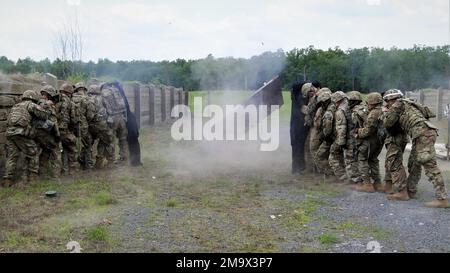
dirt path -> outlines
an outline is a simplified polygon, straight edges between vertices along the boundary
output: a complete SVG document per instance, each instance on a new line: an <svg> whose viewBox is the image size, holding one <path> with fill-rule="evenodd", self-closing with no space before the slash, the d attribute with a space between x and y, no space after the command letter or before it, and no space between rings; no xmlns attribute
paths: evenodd
<svg viewBox="0 0 450 273"><path fill-rule="evenodd" d="M290 146L284 145L275 153L260 153L258 143L228 143L224 144L186 143L174 143L170 138L167 127L157 127L143 133L144 167L135 169L121 167L111 172L97 172L83 175L71 180L43 181L23 191L0 189L0 199L3 205L0 209L0 251L11 252L67 252L65 246L67 242L74 240L80 243L85 252L368 252L367 243L375 241L380 244L382 252L450 252L450 211L423 208L423 202L434 198L430 182L421 181L419 199L403 203L387 201L384 195L358 193L319 177L310 175L300 176L290 176ZM42 197L42 193L49 189L55 189L61 194L57 200L49 200ZM282 143L288 143L284 129ZM441 162L443 168L448 170L449 164Z"/></svg>

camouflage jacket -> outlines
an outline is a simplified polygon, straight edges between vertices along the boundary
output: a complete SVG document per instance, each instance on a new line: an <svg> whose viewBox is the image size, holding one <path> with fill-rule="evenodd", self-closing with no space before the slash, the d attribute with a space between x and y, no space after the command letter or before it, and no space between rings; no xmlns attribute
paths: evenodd
<svg viewBox="0 0 450 273"><path fill-rule="evenodd" d="M318 99L317 95L315 95L309 100L306 112L305 121L305 125L309 127L312 127L314 123L315 115L317 112L318 108L319 108L317 99Z"/></svg>
<svg viewBox="0 0 450 273"><path fill-rule="evenodd" d="M381 106L377 106L377 107L371 110L368 115L366 120L361 128L357 131L357 134L358 138L363 139L369 138L374 136L378 136L378 130L380 130L382 125L381 122L381 118L383 114Z"/></svg>
<svg viewBox="0 0 450 273"><path fill-rule="evenodd" d="M102 89L102 96L104 101L104 105L106 109L108 116L111 116L122 115L126 118L126 108L122 97L119 92L115 88L111 87Z"/></svg>
<svg viewBox="0 0 450 273"><path fill-rule="evenodd" d="M58 123L60 130L68 130L71 123L71 119L72 103L69 97L63 94L61 94L60 99L60 101L55 105L58 118Z"/></svg>
<svg viewBox="0 0 450 273"><path fill-rule="evenodd" d="M31 101L22 101L13 106L8 116L7 123L8 127L6 132L6 136L12 136L16 135L31 136L33 131L32 120L35 119L46 121L49 115L42 107L35 103Z"/></svg>
<svg viewBox="0 0 450 273"><path fill-rule="evenodd" d="M435 126L431 124L417 108L406 102L400 99L399 98L388 110L388 112L383 115L383 126L388 130L392 127L396 126L400 126L403 131L409 136L414 139L422 135L427 131L431 129L438 130Z"/></svg>
<svg viewBox="0 0 450 273"><path fill-rule="evenodd" d="M94 126L101 123L106 123L107 121L108 116L107 111L105 106L105 102L101 94L90 94L89 98L91 102L94 107L94 115L92 120L89 124L90 126Z"/></svg>
<svg viewBox="0 0 450 273"><path fill-rule="evenodd" d="M322 121L322 125L319 131L322 140L332 143L334 139L333 131L334 133L334 116L336 111L336 107L334 103L330 103L327 108L323 116Z"/></svg>
<svg viewBox="0 0 450 273"><path fill-rule="evenodd" d="M334 143L335 143L340 146L344 146L347 144L348 126L348 117L347 113L349 113L349 111L347 105L340 105L336 110L334 117L334 125L335 129L334 131L335 139Z"/></svg>
<svg viewBox="0 0 450 273"><path fill-rule="evenodd" d="M93 102L92 102L87 95L74 94L72 98L72 101L78 106L80 123L80 128L82 129L86 129L89 127L89 123L93 121L94 120L95 112L95 106Z"/></svg>
<svg viewBox="0 0 450 273"><path fill-rule="evenodd" d="M319 107L314 117L313 127L317 130L321 130L320 129L322 126L322 121L324 114L326 110L325 110L321 107Z"/></svg>

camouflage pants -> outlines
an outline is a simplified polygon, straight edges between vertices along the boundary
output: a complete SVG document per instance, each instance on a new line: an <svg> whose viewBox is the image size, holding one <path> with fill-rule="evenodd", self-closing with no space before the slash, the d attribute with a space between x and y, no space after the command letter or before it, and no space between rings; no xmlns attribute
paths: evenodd
<svg viewBox="0 0 450 273"><path fill-rule="evenodd" d="M320 172L327 175L334 175L333 171L331 170L329 161L330 151L331 144L329 142L323 141L316 152L316 153L314 157L314 162L319 171Z"/></svg>
<svg viewBox="0 0 450 273"><path fill-rule="evenodd" d="M13 136L8 136L6 144L7 154L7 158L5 168L5 179L13 179L17 168L17 163L22 152L25 156L26 171L28 171L28 175L33 174L38 175L39 167L39 148L37 144L34 140L24 136L18 135Z"/></svg>
<svg viewBox="0 0 450 273"><path fill-rule="evenodd" d="M386 147L387 151L386 155L385 166L386 171L385 182L392 183L396 191L400 191L404 188L406 181L406 173L405 169L403 165L403 155L407 143L402 135L393 137L389 137L386 141Z"/></svg>
<svg viewBox="0 0 450 273"><path fill-rule="evenodd" d="M358 169L358 148L355 142L351 140L348 140L348 144L349 142L348 148L345 152L345 162L346 170L350 179L351 179L353 183L357 183L361 181L360 176Z"/></svg>
<svg viewBox="0 0 450 273"><path fill-rule="evenodd" d="M381 180L379 162L378 158L383 148L383 144L377 138L367 140L363 140L358 148L358 166L359 172L363 181L363 183L370 184L373 182L375 184L380 184Z"/></svg>
<svg viewBox="0 0 450 273"><path fill-rule="evenodd" d="M119 152L120 160L123 161L127 161L128 159L128 145L127 140L128 132L126 123L125 119L121 116L117 116L114 118L114 122L112 127L113 135L117 138L119 147Z"/></svg>
<svg viewBox="0 0 450 273"><path fill-rule="evenodd" d="M63 150L62 157L62 167L61 165L62 172L71 174L73 172L78 170L78 163L77 156L78 158L77 145L77 140L74 134L68 131L61 131L61 141Z"/></svg>
<svg viewBox="0 0 450 273"><path fill-rule="evenodd" d="M89 132L88 128L84 128L82 129L81 130L81 138L82 146L80 152L79 158L79 162L81 166L84 170L89 169L93 167L92 152L92 147L93 143L91 134Z"/></svg>
<svg viewBox="0 0 450 273"><path fill-rule="evenodd" d="M35 139L40 147L39 166L39 172L41 175L46 174L50 174L54 177L58 177L60 173L61 169L61 145L57 137L45 131L41 130L37 130Z"/></svg>
<svg viewBox="0 0 450 273"><path fill-rule="evenodd" d="M344 162L344 151L343 147L338 145L334 142L331 146L330 150L329 163L336 177L342 182L346 182L348 178L346 172L346 168Z"/></svg>
<svg viewBox="0 0 450 273"><path fill-rule="evenodd" d="M447 193L443 177L441 172L437 165L436 158L435 144L437 136L437 131L430 129L419 137L413 140L413 144L411 154L408 163L409 176L406 182L406 185L402 185L402 190L406 186L409 192L414 194L417 193L417 186L421 178L422 166L423 166L426 175L435 188L437 199L442 200L447 199Z"/></svg>
<svg viewBox="0 0 450 273"><path fill-rule="evenodd" d="M313 160L311 154L310 144L312 136L313 131L312 129L308 131L308 134L305 143L305 153L305 171L310 173L314 171L314 167Z"/></svg>
<svg viewBox="0 0 450 273"><path fill-rule="evenodd" d="M108 165L114 163L114 147L113 143L114 137L112 132L107 125L105 121L104 123L98 123L94 124L89 128L92 138L92 143L98 140L96 159L96 166L101 167L105 159L108 161ZM91 157L92 159L92 154Z"/></svg>
<svg viewBox="0 0 450 273"><path fill-rule="evenodd" d="M316 128L312 128L314 129L311 129L311 135L309 141L309 145L310 155L311 156L306 158L307 162L315 162L314 159L317 152L322 142L319 138L318 135L317 129ZM316 164L314 164L314 168L318 171L320 172L320 171Z"/></svg>

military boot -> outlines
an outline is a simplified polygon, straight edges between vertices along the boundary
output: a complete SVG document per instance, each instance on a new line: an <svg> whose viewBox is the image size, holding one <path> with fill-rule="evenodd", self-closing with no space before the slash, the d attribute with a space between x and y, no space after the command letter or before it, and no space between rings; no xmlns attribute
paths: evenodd
<svg viewBox="0 0 450 273"><path fill-rule="evenodd" d="M387 194L394 194L393 187L393 185L391 181L386 181L384 189L384 192Z"/></svg>
<svg viewBox="0 0 450 273"><path fill-rule="evenodd" d="M357 186L355 190L359 192L371 193L375 193L375 190L373 185L368 183L364 183L362 184L358 186Z"/></svg>
<svg viewBox="0 0 450 273"><path fill-rule="evenodd" d="M449 208L449 203L447 199L443 200L435 200L431 202L425 203L425 206L429 208Z"/></svg>
<svg viewBox="0 0 450 273"><path fill-rule="evenodd" d="M410 198L406 189L405 189L400 192L395 193L387 196L387 199L393 201L409 201L410 199Z"/></svg>
<svg viewBox="0 0 450 273"><path fill-rule="evenodd" d="M412 192L408 191L408 194L411 199L417 199L417 192Z"/></svg>
<svg viewBox="0 0 450 273"><path fill-rule="evenodd" d="M374 183L374 185L373 185L376 192L378 192L385 193L386 192L385 185L384 185L380 183Z"/></svg>

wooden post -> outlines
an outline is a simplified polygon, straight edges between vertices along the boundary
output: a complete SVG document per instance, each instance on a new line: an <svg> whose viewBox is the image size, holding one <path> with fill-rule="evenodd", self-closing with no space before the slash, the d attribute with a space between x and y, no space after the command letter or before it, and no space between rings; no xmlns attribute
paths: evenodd
<svg viewBox="0 0 450 273"><path fill-rule="evenodd" d="M170 110L169 108L170 112L171 113L175 106L175 89L174 87L170 87ZM169 114L170 118L172 118L171 115L172 114Z"/></svg>
<svg viewBox="0 0 450 273"><path fill-rule="evenodd" d="M187 106L189 106L189 91L185 91L184 94L185 98L184 99L184 104Z"/></svg>
<svg viewBox="0 0 450 273"><path fill-rule="evenodd" d="M442 120L443 116L443 91L440 87L437 91L437 117L438 121Z"/></svg>
<svg viewBox="0 0 450 273"><path fill-rule="evenodd" d="M156 110L155 103L155 91L154 86L149 86L149 124L150 126L154 126L155 124L155 108Z"/></svg>
<svg viewBox="0 0 450 273"><path fill-rule="evenodd" d="M141 113L140 94L140 84L134 84L133 86L134 94L135 112L136 119L138 126L139 130L140 128L141 122L140 124L141 118Z"/></svg>
<svg viewBox="0 0 450 273"><path fill-rule="evenodd" d="M162 122L166 121L166 97L165 86L162 86L160 90L161 94L161 120Z"/></svg>
<svg viewBox="0 0 450 273"><path fill-rule="evenodd" d="M421 91L420 89L419 94L419 102L420 104L424 104L425 99L425 95L422 89Z"/></svg>

